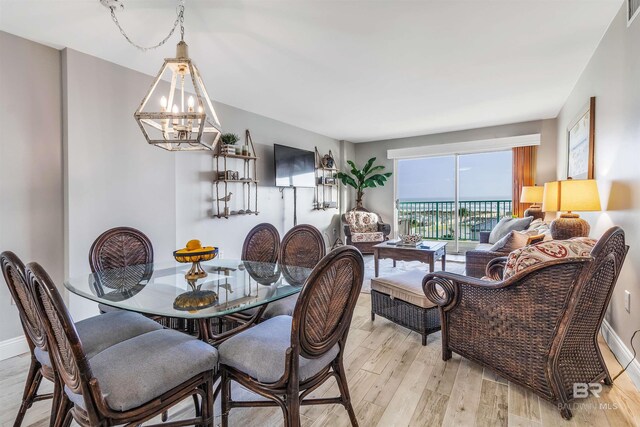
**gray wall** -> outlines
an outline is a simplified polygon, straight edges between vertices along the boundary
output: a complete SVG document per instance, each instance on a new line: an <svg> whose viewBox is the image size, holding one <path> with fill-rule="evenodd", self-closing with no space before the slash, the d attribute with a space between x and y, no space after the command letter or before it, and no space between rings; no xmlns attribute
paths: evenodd
<svg viewBox="0 0 640 427"><path fill-rule="evenodd" d="M273 223L283 235L293 224L293 194L290 188L281 193L273 185L273 144L278 143L310 150L317 146L322 153L331 149L339 162L340 144L336 140L216 102L216 109L225 132L232 132L244 136L245 129L250 128L257 152L260 185L258 204L260 215L212 219L214 164L213 156L208 152L172 153L147 145L133 118L133 111L145 94L152 77L66 48L63 53L66 178L66 211L68 262L68 273L71 277L88 273L87 255L92 241L103 231L113 226L127 225L142 229L153 242L156 261L171 261L173 251L195 238L221 248L222 256L229 258L239 257L244 237L251 228L261 222ZM298 189L298 223L310 223L325 232L327 241L333 242L333 230L339 231L338 210L312 211L314 189ZM96 313L96 305L71 295L69 300L72 313L77 319ZM239 186L232 189L232 203L238 203L240 192Z"/></svg>
<svg viewBox="0 0 640 427"><path fill-rule="evenodd" d="M88 253L93 240L102 232L113 227L126 225L142 230L154 244L157 261L171 260L171 247L175 250L176 222L176 178L175 155L147 145L132 115L150 81L149 77L114 64L66 48L62 53L63 68L65 175L66 272L68 276L76 276L89 272ZM96 305L71 295L69 301L72 314L77 319L96 314Z"/></svg>
<svg viewBox="0 0 640 427"><path fill-rule="evenodd" d="M545 182L555 180L556 172L556 154L557 150L556 137L556 119L551 119L475 129L405 138L386 140L355 144L355 154L356 162L360 167L371 157L377 157L377 163L384 165L388 171L393 171L393 160L387 159L387 150L392 149L461 142L541 133L541 144L538 151L537 172L537 183L541 185ZM366 207L382 215L385 222L393 223L394 213L394 190L392 179L385 187L366 190L363 201Z"/></svg>
<svg viewBox="0 0 640 427"><path fill-rule="evenodd" d="M249 129L259 158L257 162L259 186L258 191L258 216L237 216L226 219L211 219L212 210L214 161L210 153L175 153L176 167L176 205L177 247L183 247L188 240L196 238L220 247L224 258L239 258L244 239L249 230L259 223L268 222L276 226L282 237L293 225L293 189L286 189L282 193L275 186L274 177L273 144L276 143L312 151L316 145L322 155L331 150L338 163L340 151L339 142L333 139L220 103L216 103L215 107L225 132L237 133L243 142L245 129ZM328 244L334 243L333 229L339 232L337 209L323 211L313 210L315 189L311 188L298 188L297 193L297 224L312 224L319 228ZM228 191L232 192L231 209L241 209L241 184L231 184ZM242 171L242 160L229 160L229 168ZM134 141L143 146L140 135Z"/></svg>
<svg viewBox="0 0 640 427"><path fill-rule="evenodd" d="M12 250L25 262L36 261L42 264L56 282L60 284L63 276L63 256L62 181L60 61L59 51L0 31L0 56L2 63L0 70L0 89L2 110L0 121L0 250ZM0 337L0 341L19 336L23 333L15 306L10 303L10 293L0 277Z"/></svg>
<svg viewBox="0 0 640 427"><path fill-rule="evenodd" d="M633 331L640 327L640 237L640 170L638 163L640 156L640 85L637 80L640 75L640 51L637 46L640 39L640 19L636 19L627 29L625 13L626 1L614 19L561 111L558 117L558 178L566 178L566 136L567 126L592 96L596 96L595 173L601 196L602 212L581 214L591 225L591 235L597 237L612 225L619 225L625 230L627 242L631 247L611 302L606 319L627 346ZM631 291L631 312L627 313L624 308L624 290Z"/></svg>

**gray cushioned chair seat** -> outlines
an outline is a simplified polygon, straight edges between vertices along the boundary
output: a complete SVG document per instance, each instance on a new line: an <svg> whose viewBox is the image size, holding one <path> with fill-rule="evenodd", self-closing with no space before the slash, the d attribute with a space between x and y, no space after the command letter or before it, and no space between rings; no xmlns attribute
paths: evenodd
<svg viewBox="0 0 640 427"><path fill-rule="evenodd" d="M125 411L145 404L203 372L217 369L218 351L208 344L188 335L172 330L165 329L147 333L112 346L91 358L89 362L92 371L110 408L116 411ZM65 391L74 404L84 408L84 401L81 395L75 394L65 387Z"/></svg>
<svg viewBox="0 0 640 427"><path fill-rule="evenodd" d="M90 358L113 345L149 332L160 330L163 327L156 322L139 314L122 310L120 310L92 317L75 323L76 329L86 355ZM47 366L51 366L51 364L48 353L37 348L34 354L37 360L42 364Z"/></svg>
<svg viewBox="0 0 640 427"><path fill-rule="evenodd" d="M50 367L52 366L48 352L43 350L39 347L35 347L34 351L34 355L36 359L41 365Z"/></svg>
<svg viewBox="0 0 640 427"><path fill-rule="evenodd" d="M286 351L290 346L292 317L288 316L276 316L234 336L221 344L219 348L220 364L224 364L247 374L261 382L268 383L276 382L284 375ZM299 367L299 379L303 381L317 374L329 365L339 352L339 346L337 343L333 348L320 358L314 359L307 359L300 356Z"/></svg>

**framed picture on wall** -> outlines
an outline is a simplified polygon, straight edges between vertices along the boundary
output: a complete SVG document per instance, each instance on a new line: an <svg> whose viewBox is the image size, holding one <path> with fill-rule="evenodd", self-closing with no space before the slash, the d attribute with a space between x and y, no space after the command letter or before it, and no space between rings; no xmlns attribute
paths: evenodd
<svg viewBox="0 0 640 427"><path fill-rule="evenodd" d="M594 154L595 120L595 97L591 97L589 102L569 125L567 131L567 176L576 179L594 179Z"/></svg>

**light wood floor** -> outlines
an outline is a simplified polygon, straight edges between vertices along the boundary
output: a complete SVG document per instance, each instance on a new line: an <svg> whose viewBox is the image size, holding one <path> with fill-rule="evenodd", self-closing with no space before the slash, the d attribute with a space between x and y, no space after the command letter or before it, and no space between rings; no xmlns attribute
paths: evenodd
<svg viewBox="0 0 640 427"><path fill-rule="evenodd" d="M347 345L345 362L353 404L361 426L517 426L640 426L640 395L626 374L622 375L611 389L605 386L600 399L590 398L581 402L571 422L564 421L554 406L520 387L509 383L475 364L454 354L453 359L447 362L441 360L440 333L430 335L427 347L421 346L419 335L378 317L373 323L370 319L370 296L362 293L355 312ZM20 356L0 362L0 422L2 426L11 426L19 404L29 357ZM338 405L302 407L303 426L348 426L349 421L344 409ZM257 409L236 409L231 412L230 425L235 426L282 426L282 417L278 408ZM49 402L37 402L28 412L24 425L48 426ZM169 412L171 418L189 417L193 411L190 399ZM619 372L620 367L605 344L601 342L603 353L612 374ZM337 385L332 379L313 394L326 396L337 395ZM235 388L234 398L248 396L247 390ZM219 404L215 414L219 416Z"/></svg>

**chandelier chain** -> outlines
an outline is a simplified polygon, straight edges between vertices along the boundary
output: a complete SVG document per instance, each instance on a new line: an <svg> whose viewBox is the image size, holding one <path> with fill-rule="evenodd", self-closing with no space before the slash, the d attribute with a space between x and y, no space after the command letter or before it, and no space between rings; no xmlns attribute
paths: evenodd
<svg viewBox="0 0 640 427"><path fill-rule="evenodd" d="M181 40L184 41L184 0L180 0L176 10L177 16L170 31L167 36L155 45L147 47L139 45L132 41L118 21L115 12L116 6L111 6L109 7L112 19L120 31L123 37L132 45L143 52L161 47L163 45L172 37L178 25L180 25L180 32Z"/></svg>

